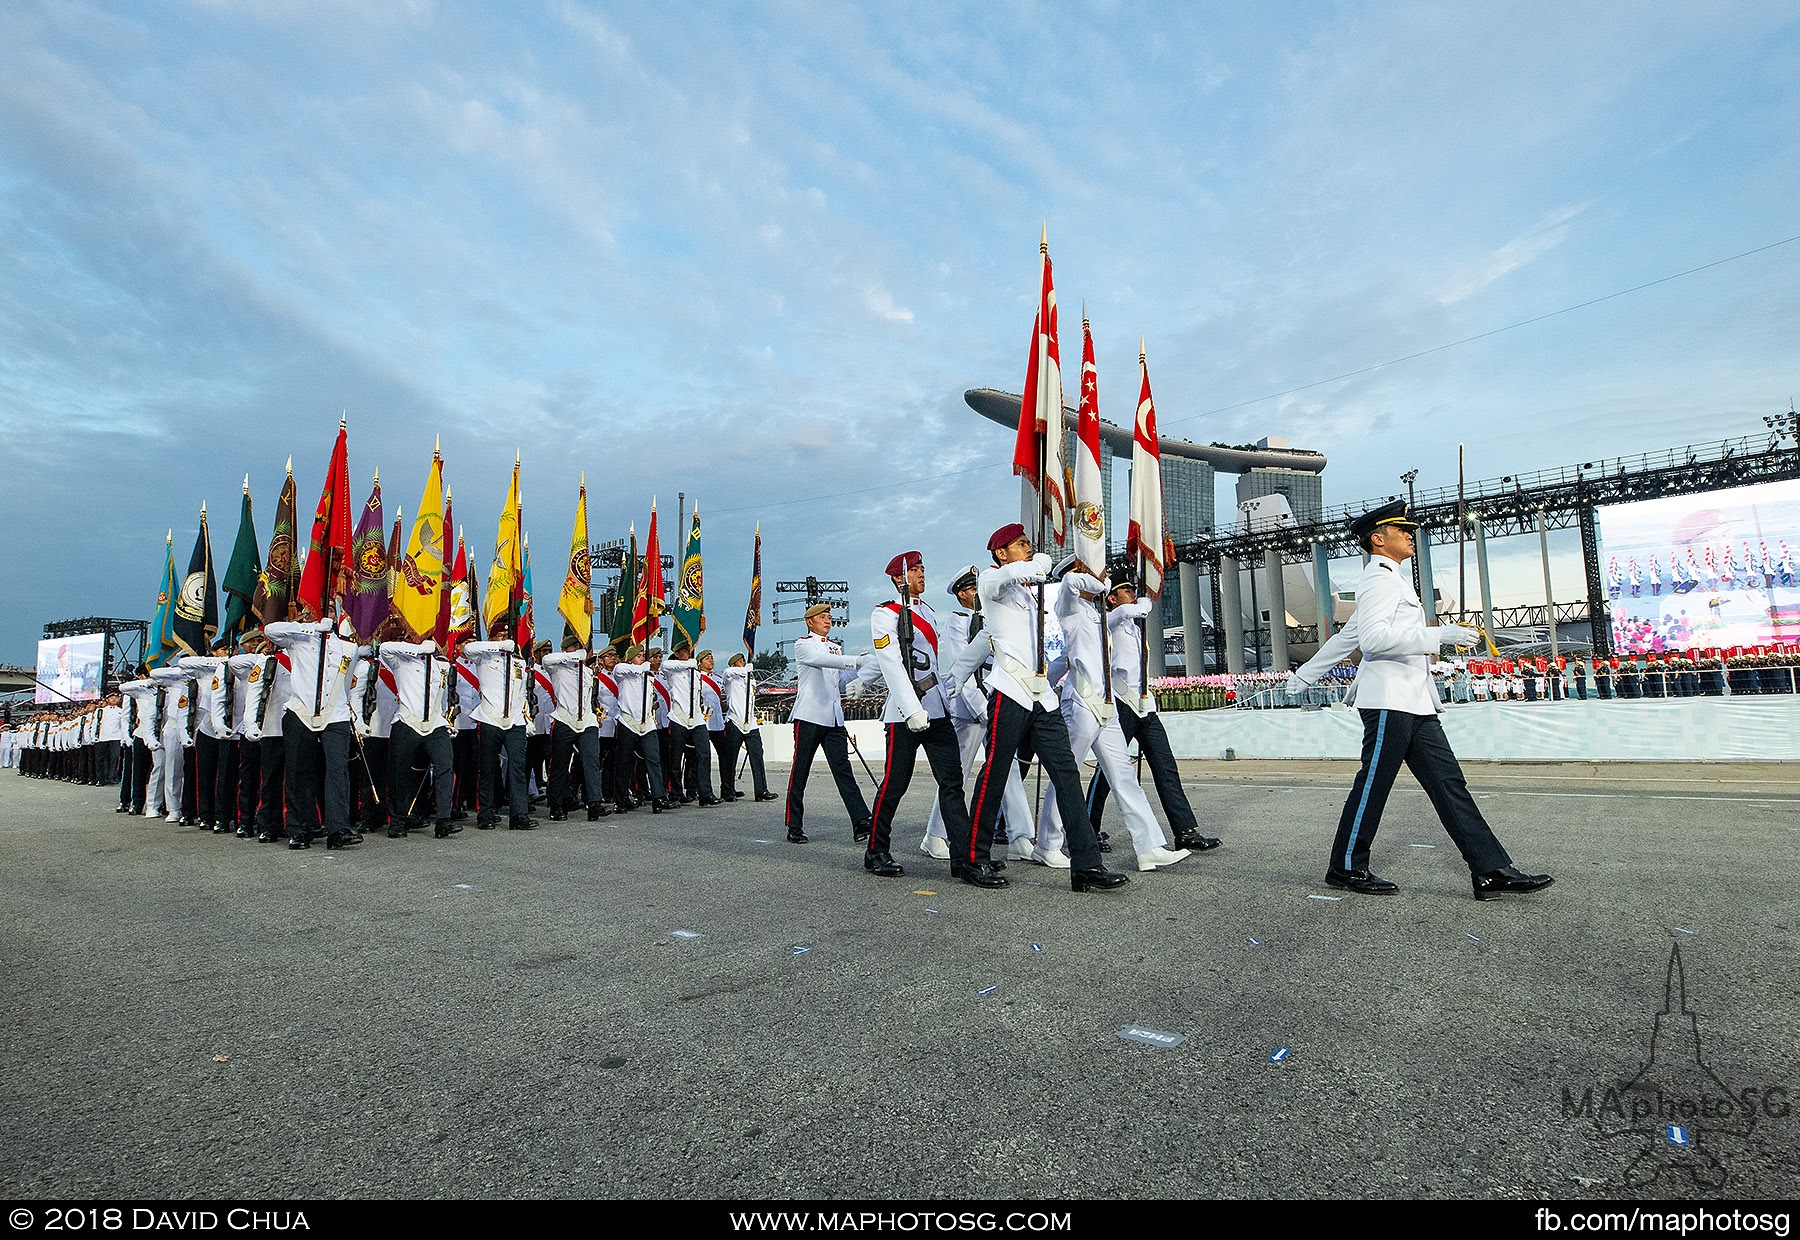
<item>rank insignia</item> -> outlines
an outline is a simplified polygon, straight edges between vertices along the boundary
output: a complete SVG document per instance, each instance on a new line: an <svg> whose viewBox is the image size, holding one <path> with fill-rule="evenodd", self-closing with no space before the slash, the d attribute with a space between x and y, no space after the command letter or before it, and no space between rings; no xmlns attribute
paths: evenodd
<svg viewBox="0 0 1800 1240"><path fill-rule="evenodd" d="M873 644L876 649L885 649L891 640L891 637L885 635L875 639Z"/></svg>

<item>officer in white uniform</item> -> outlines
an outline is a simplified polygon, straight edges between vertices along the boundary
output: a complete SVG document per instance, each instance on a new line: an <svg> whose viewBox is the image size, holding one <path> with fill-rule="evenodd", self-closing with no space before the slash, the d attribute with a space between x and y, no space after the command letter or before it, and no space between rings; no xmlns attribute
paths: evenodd
<svg viewBox="0 0 1800 1240"><path fill-rule="evenodd" d="M1466 782L1443 731L1428 664L1444 645L1473 647L1480 638L1477 630L1458 625L1428 626L1409 574L1401 568L1413 555L1416 528L1401 500L1367 512L1352 525L1352 533L1370 558L1356 587L1357 609L1352 622L1288 680L1290 694L1358 646L1364 651L1353 696L1364 726L1362 763L1342 812L1325 879L1333 887L1374 895L1396 891L1397 885L1371 872L1369 854L1389 792L1402 762L1414 773L1470 868L1475 898L1484 900L1503 893L1536 891L1552 884L1551 876L1520 873L1468 794Z"/></svg>
<svg viewBox="0 0 1800 1240"><path fill-rule="evenodd" d="M882 716L886 732L885 772L874 805L872 829L864 859L865 870L883 877L903 876L905 870L890 856L892 819L910 784L919 748L924 748L938 791L936 802L952 836L961 839L971 831L964 800L961 753L938 667L938 618L923 598L925 577L921 553L910 550L892 558L885 571L901 597L878 606L871 615L873 654L887 692Z"/></svg>
<svg viewBox="0 0 1800 1240"><path fill-rule="evenodd" d="M452 821L454 806L453 756L449 717L455 674L454 665L436 641L415 643L390 641L382 643L377 653L381 666L392 677L395 714L388 744L389 756L390 824L399 823L403 834L422 825L418 809L425 774L413 775L412 768L417 753L422 747L430 763L435 806L434 837L444 839L463 829Z"/></svg>
<svg viewBox="0 0 1800 1240"><path fill-rule="evenodd" d="M352 632L334 636L330 620L316 620L268 624L263 633L288 659L290 690L280 724L284 742L286 823L290 849L305 849L321 830L320 807L324 808L322 830L328 849L358 844L362 837L351 829L349 765L353 735L350 693L358 651Z"/></svg>
<svg viewBox="0 0 1800 1240"><path fill-rule="evenodd" d="M633 758L641 758L646 774L646 790L655 814L676 807L666 794L660 740L656 723L659 698L652 669L646 660L645 647L634 643L626 653L626 659L612 669L619 706L618 723L622 729L618 736L618 784L623 797L633 778Z"/></svg>
<svg viewBox="0 0 1800 1240"><path fill-rule="evenodd" d="M466 662L479 682L479 702L474 713L479 748L480 778L478 829L487 830L498 826L500 762L503 747L506 754L506 772L510 830L532 830L536 824L529 816L527 753L527 694L530 687L524 659L515 653L510 624L501 618L490 627L489 640L465 643L461 648Z"/></svg>
<svg viewBox="0 0 1800 1240"><path fill-rule="evenodd" d="M1101 614L1097 604L1110 584L1085 572L1073 571L1073 556L1057 568L1062 578L1055 599L1055 611L1062 630L1067 669L1061 684L1061 710L1068 729L1071 752L1079 764L1092 753L1111 787L1117 790L1120 808L1131 834L1140 872L1171 866L1188 857L1188 850L1165 848L1162 830L1130 766L1124 736L1117 717L1100 643ZM1047 795L1040 814L1035 856L1053 865L1061 857L1064 832L1054 795Z"/></svg>
<svg viewBox="0 0 1800 1240"><path fill-rule="evenodd" d="M289 657L275 648L274 644L261 632L245 639L244 648L259 659L259 665L246 672L248 701L245 724L246 736L256 738L260 771L260 785L255 823L258 842L272 842L288 834L285 823L287 748L284 732L287 704L293 692Z"/></svg>
<svg viewBox="0 0 1800 1240"><path fill-rule="evenodd" d="M855 779L848 757L848 734L841 699L842 690L855 679L862 661L845 653L829 636L832 623L828 604L820 603L807 607L804 618L809 633L794 643L798 680L792 715L795 731L794 758L790 773L786 809L787 840L791 843L808 843L804 830L804 794L816 752L823 749L841 799L851 819L853 839L860 842L869 838L872 817Z"/></svg>
<svg viewBox="0 0 1800 1240"><path fill-rule="evenodd" d="M987 704L984 675L991 662L991 649L982 629L977 586L978 572L974 564L963 567L946 589L962 607L944 615L940 633L939 664L961 691L949 695L950 716L957 733L965 785L973 777L983 753ZM1017 765L1008 774L1003 798L1002 819L1011 842L1007 856L1014 859L1031 858L1035 842L1035 820ZM940 860L949 860L950 852L942 813L934 800L919 851ZM1066 857L1057 858L1066 869Z"/></svg>
<svg viewBox="0 0 1800 1240"><path fill-rule="evenodd" d="M130 739L132 750L132 788L129 795L130 811L148 817L160 817L162 801L160 730L161 691L154 680L146 676L121 684L121 693L128 705ZM121 796L123 804L127 794L122 790Z"/></svg>
<svg viewBox="0 0 1800 1240"><path fill-rule="evenodd" d="M660 671L663 685L668 690L668 711L676 760L675 787L683 802L691 801L696 793L702 806L717 806L721 800L714 794L711 772L712 754L706 727L704 695L697 660L692 657L692 645L683 638L673 647L670 658L664 659Z"/></svg>
<svg viewBox="0 0 1800 1240"><path fill-rule="evenodd" d="M1143 680L1143 619L1150 615L1155 604L1148 600L1138 601L1131 578L1125 574L1111 583L1109 595L1109 639L1115 701L1121 733L1127 742L1135 741L1151 771L1153 782L1178 850L1203 851L1218 847L1221 840L1201 834L1155 703ZM1109 777L1103 766L1089 786L1090 823L1098 830L1108 793Z"/></svg>
<svg viewBox="0 0 1800 1240"><path fill-rule="evenodd" d="M753 672L742 655L733 655L723 675L725 729L724 752L735 788L736 756L740 749L746 752L756 802L771 801L778 798L768 787L764 763L760 724L755 711L755 684Z"/></svg>
<svg viewBox="0 0 1800 1240"><path fill-rule="evenodd" d="M151 678L158 688L161 730L157 740L162 752L160 771L163 782L161 799L167 822L191 825L191 819L182 814L182 799L185 780L186 750L194 744L190 729L192 719L193 689L188 673L176 665L166 665L152 671Z"/></svg>
<svg viewBox="0 0 1800 1240"><path fill-rule="evenodd" d="M722 685L715 675L716 660L711 650L701 650L695 655L703 699L703 712L706 737L713 751L707 761L716 759L720 765L720 780L717 798L723 802L735 801L742 796L734 787L735 768L727 763ZM730 756L730 762L735 763L735 749Z"/></svg>
<svg viewBox="0 0 1800 1240"><path fill-rule="evenodd" d="M1000 810L1005 778L1023 741L1028 739L1059 799L1069 843L1072 891L1111 891L1128 883L1127 876L1104 869L1097 836L1088 821L1078 768L1071 753L1059 699L1038 667L1043 648L1042 601L1033 586L1044 582L1051 566L1048 556L1035 555L1022 526L1015 522L996 530L987 543L995 565L979 574L978 591L995 664L988 676L987 759L975 783L970 811L972 830L968 837L952 835L952 874L963 882L982 887L1006 886L1008 881L992 866L988 854Z"/></svg>
<svg viewBox="0 0 1800 1240"><path fill-rule="evenodd" d="M601 780L600 749L600 723L595 706L596 681L591 657L573 633L565 638L562 652L545 655L539 663L552 685L553 709L545 712L553 719L548 788L551 820L562 821L567 819L568 787L572 753L580 764L585 807L590 822L607 814Z"/></svg>

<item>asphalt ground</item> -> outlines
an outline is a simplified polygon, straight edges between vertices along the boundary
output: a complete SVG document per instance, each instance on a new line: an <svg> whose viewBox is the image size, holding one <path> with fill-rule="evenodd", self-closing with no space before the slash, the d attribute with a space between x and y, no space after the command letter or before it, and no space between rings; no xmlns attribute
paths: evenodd
<svg viewBox="0 0 1800 1240"><path fill-rule="evenodd" d="M1383 898L1331 891L1320 881L1351 763L1184 763L1203 827L1227 843L1112 894L1071 894L1064 874L1014 861L1008 891L969 889L916 851L930 781L922 770L899 816L903 880L867 876L828 778L813 780L809 845L785 844L780 801L571 822L298 852L112 813L112 793L0 774L0 978L7 997L0 1057L0 1184L9 1198L397 1198L1058 1199L1261 1197L1690 1198L1800 1195L1800 1118L1771 1114L1800 1099L1795 878L1800 860L1800 774L1788 767L1470 767L1479 802L1521 865L1557 876L1547 892L1481 903L1421 791L1402 775L1375 847L1375 868L1402 888ZM1686 999L1660 1016L1674 946L1680 948ZM1185 1039L1169 1049L1120 1037L1134 1025ZM1109 807L1115 867L1132 864L1126 834ZM1707 1095L1730 1089L1736 1114L1704 1117ZM1637 1089L1608 1095L1650 1059Z"/></svg>

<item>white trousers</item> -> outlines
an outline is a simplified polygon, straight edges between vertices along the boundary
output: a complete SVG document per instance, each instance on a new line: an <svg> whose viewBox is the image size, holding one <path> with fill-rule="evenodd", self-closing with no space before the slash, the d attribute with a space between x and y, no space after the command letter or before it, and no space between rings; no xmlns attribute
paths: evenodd
<svg viewBox="0 0 1800 1240"><path fill-rule="evenodd" d="M1126 742L1116 714L1103 728L1094 714L1078 697L1065 695L1060 706L1068 730L1071 750L1078 764L1085 762L1091 752L1095 756L1124 817L1135 851L1141 855L1151 849L1167 847L1161 824L1156 819L1127 755ZM1037 847L1047 853L1063 848L1066 836L1053 791L1047 789L1039 823Z"/></svg>
<svg viewBox="0 0 1800 1240"><path fill-rule="evenodd" d="M1009 839L1030 838L1034 830L1029 799L1026 795L1016 765L1009 771L1002 801L1002 814ZM968 720L953 714L952 719L959 742L966 795L968 783L981 759L986 731L986 719ZM926 839L948 840L940 809L934 796L926 830Z"/></svg>
<svg viewBox="0 0 1800 1240"><path fill-rule="evenodd" d="M185 753L183 742L186 737L185 730L177 725L165 726L163 735L161 772L163 787L163 809L165 813L179 814L181 809L185 767Z"/></svg>
<svg viewBox="0 0 1800 1240"><path fill-rule="evenodd" d="M161 817L164 812L164 751L161 745L147 746L151 759L151 771L146 786L144 813L146 817Z"/></svg>

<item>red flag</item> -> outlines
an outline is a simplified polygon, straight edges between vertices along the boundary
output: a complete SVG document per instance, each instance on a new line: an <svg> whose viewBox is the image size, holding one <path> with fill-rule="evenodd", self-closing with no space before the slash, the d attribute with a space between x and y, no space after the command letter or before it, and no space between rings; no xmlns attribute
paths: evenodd
<svg viewBox="0 0 1800 1240"><path fill-rule="evenodd" d="M1067 494L1065 474L1063 392L1058 335L1058 321L1051 260L1048 255L1047 230L1041 241L1041 286L1013 460L1014 473L1027 479L1037 491L1039 510L1053 539L1060 545L1065 541Z"/></svg>
<svg viewBox="0 0 1800 1240"><path fill-rule="evenodd" d="M659 628L659 617L666 609L666 599L661 562L656 508L653 501L638 594L633 613L633 642L646 645Z"/></svg>
<svg viewBox="0 0 1800 1240"><path fill-rule="evenodd" d="M1139 560L1141 574L1140 593L1150 598L1160 598L1163 589L1165 569L1169 561L1164 519L1160 451L1153 398L1148 376L1146 355L1141 344L1140 351L1141 388L1135 426L1130 476L1130 520L1126 552Z"/></svg>
<svg viewBox="0 0 1800 1240"><path fill-rule="evenodd" d="M450 488L445 489L442 531L441 562L445 569L440 584L438 616L435 628L435 639L452 654L452 617L454 584L466 573L466 565L463 561L460 531L455 534L456 542L454 564L451 545L452 531L458 531L453 519L453 494Z"/></svg>
<svg viewBox="0 0 1800 1240"><path fill-rule="evenodd" d="M301 606L322 619L330 612L348 588L348 569L351 546L351 508L347 464L347 422L342 421L332 452L326 480L315 515L307 559L299 585L298 600Z"/></svg>

